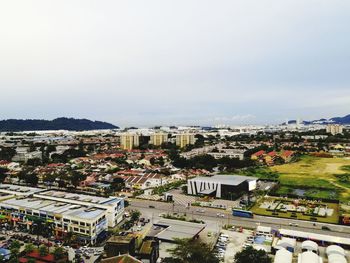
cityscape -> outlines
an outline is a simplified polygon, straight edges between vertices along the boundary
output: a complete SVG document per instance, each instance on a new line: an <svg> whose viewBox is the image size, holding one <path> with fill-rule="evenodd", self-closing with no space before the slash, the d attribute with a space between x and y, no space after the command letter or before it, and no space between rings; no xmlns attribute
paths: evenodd
<svg viewBox="0 0 350 263"><path fill-rule="evenodd" d="M181 253L177 250L191 247L189 253L204 253L201 262L240 262L238 255L258 253L260 262L325 262L347 262L350 243L350 195L349 178L350 156L350 124L328 123L304 124L300 122L287 121L279 125L222 127L203 127L195 126L181 127L125 128L73 131L64 130L44 131L2 132L0 136L0 161L1 253L4 260L23 262L173 262L181 262Z"/></svg>
<svg viewBox="0 0 350 263"><path fill-rule="evenodd" d="M132 0L127 1L109 0L13 0L0 2L0 262L13 263L350 263L350 1L338 0L185 0Z"/></svg>

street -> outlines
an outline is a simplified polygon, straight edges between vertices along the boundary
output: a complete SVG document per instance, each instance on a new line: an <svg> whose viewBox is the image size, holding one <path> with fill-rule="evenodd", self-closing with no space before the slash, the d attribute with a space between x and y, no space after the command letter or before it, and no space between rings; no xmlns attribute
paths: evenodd
<svg viewBox="0 0 350 263"><path fill-rule="evenodd" d="M214 224L220 227L226 224L227 225L241 226L247 228L255 228L260 224L266 226L270 226L275 229L283 228L315 233L328 235L332 234L336 236L348 237L350 233L350 227L346 226L313 222L298 220L278 218L259 216L255 215L254 218L249 218L233 217L230 211L210 208L205 208L193 206L194 207L187 207L173 203L169 203L154 201L133 199L129 199L130 203L128 210L137 209L145 216L149 217L151 221L159 218L159 214L164 213L186 213L187 217L203 220L208 224ZM321 226L327 226L332 230L322 230ZM288 225L293 222L298 225L297 227ZM217 213L224 214L224 217L218 217ZM200 212L196 210L202 210L205 212ZM150 208L151 205L155 208Z"/></svg>

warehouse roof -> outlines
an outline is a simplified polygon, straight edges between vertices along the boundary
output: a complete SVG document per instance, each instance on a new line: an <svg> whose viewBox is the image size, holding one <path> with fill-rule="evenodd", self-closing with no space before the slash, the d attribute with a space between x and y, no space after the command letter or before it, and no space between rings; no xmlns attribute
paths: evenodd
<svg viewBox="0 0 350 263"><path fill-rule="evenodd" d="M323 241L331 243L347 245L350 245L350 238L349 238L334 236L319 234L307 232L293 230L287 229L280 229L279 231L282 236L296 237L318 241Z"/></svg>

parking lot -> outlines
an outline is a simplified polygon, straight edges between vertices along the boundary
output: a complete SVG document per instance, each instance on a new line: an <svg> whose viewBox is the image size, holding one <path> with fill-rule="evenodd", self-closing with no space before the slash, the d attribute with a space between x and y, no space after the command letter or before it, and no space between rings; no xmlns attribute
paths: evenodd
<svg viewBox="0 0 350 263"><path fill-rule="evenodd" d="M242 233L240 228L232 228L229 230L221 230L215 246L216 251L218 252L218 256L221 261L221 262L230 263L234 262L234 258L235 254L241 250L241 249L249 244L249 236L251 236L253 231L249 230L242 229Z"/></svg>

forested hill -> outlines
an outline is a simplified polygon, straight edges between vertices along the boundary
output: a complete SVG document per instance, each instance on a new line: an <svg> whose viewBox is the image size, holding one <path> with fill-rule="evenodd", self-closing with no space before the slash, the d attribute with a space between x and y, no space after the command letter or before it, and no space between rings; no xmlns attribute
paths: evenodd
<svg viewBox="0 0 350 263"><path fill-rule="evenodd" d="M7 131L11 132L28 131L51 130L63 130L78 131L87 130L110 129L115 129L119 127L109 123L105 122L97 121L93 121L86 119L62 118L58 118L53 120L40 120L28 119L26 120L16 119L0 120L0 132L4 132Z"/></svg>

